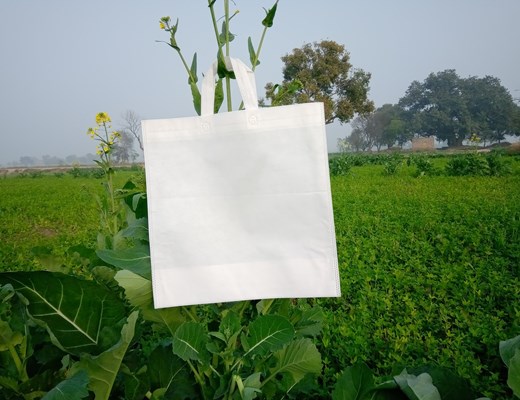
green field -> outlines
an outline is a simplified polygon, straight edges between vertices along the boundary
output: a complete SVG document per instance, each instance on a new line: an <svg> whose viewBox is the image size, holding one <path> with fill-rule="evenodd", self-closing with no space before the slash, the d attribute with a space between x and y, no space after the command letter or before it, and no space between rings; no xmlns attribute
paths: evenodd
<svg viewBox="0 0 520 400"><path fill-rule="evenodd" d="M409 367L431 364L448 367L470 381L477 397L485 395L493 399L512 398L506 383L507 371L498 353L498 342L520 334L520 184L519 161L513 161L513 174L501 177L460 177L434 176L414 177L414 167L403 165L396 175L385 176L381 165L354 166L348 175L331 177L343 297L339 299L321 299L317 301L325 308L326 322L322 336L316 341L325 366L323 387L329 387L342 369L362 360L380 376ZM101 193L101 180L93 178L76 178L66 176L10 177L0 180L0 270L20 270L41 269L51 264L74 262L70 249L79 245L95 248L99 214L92 194ZM133 172L119 172L116 178L121 185Z"/></svg>

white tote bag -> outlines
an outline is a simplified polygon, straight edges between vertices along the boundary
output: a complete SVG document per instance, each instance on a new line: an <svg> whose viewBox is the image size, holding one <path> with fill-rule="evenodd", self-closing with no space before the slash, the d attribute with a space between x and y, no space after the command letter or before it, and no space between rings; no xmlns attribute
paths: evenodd
<svg viewBox="0 0 520 400"><path fill-rule="evenodd" d="M142 121L147 189L154 306L158 308L256 299L340 296L340 288L328 166L323 104L313 103L259 109L253 72L238 59L227 58L227 67L234 71L245 106L241 111L214 114L213 109L217 65L213 65L203 78L201 116L193 117Z"/></svg>

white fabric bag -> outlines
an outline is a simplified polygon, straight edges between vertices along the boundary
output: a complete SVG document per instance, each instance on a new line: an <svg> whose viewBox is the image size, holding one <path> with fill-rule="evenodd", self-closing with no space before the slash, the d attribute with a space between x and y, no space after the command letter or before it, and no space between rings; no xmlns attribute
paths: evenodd
<svg viewBox="0 0 520 400"><path fill-rule="evenodd" d="M158 308L257 299L341 296L328 167L323 104L313 103L259 109L253 72L238 59L227 58L227 67L234 71L246 110L214 114L213 109L217 67L215 63L206 74L202 83L201 116L193 117L142 121L147 189L154 306Z"/></svg>

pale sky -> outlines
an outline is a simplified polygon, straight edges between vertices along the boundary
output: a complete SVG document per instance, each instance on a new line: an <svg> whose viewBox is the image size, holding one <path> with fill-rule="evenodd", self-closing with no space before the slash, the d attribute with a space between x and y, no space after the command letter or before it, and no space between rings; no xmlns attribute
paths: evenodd
<svg viewBox="0 0 520 400"><path fill-rule="evenodd" d="M91 0L87 1L45 0L0 0L0 165L19 160L21 156L41 157L45 155L62 157L95 153L95 145L84 132L93 125L95 113L108 111L117 127L125 110L133 110L143 118L171 118L195 115L185 72L177 55L172 49L156 40L168 40L168 35L159 29L159 18L167 15L179 20L178 42L190 61L194 51L198 52L199 78L215 58L216 49L207 0ZM499 78L514 97L520 97L520 0L371 0L359 1L337 0L280 0L274 26L268 31L256 76L259 97L263 97L265 83L282 81L282 56L306 43L329 39L345 45L351 56L351 64L372 74L370 97L378 107L386 103L397 103L413 80L423 81L430 73L454 68L461 77L491 75ZM240 13L232 20L231 31L238 36L232 44L231 55L249 62L247 47L248 35L257 45L262 29L263 7L270 8L275 0L235 0L230 10L240 9ZM329 150L335 150L336 139L348 135L349 126L327 126ZM223 16L223 0L217 0L217 16Z"/></svg>

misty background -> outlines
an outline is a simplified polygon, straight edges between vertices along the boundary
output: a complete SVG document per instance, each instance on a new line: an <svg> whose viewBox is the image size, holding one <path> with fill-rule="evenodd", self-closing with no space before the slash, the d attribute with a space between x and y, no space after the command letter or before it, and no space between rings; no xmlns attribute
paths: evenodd
<svg viewBox="0 0 520 400"><path fill-rule="evenodd" d="M178 42L189 63L194 52L198 53L199 79L216 57L216 47L207 0L124 0L73 2L62 0L0 0L0 166L11 165L26 157L83 161L95 156L95 144L85 132L94 125L96 112L105 111L111 116L116 129L124 123L122 115L130 109L144 119L195 116L185 71L175 51L157 39L168 41L169 34L159 29L159 18L170 15L173 21L179 18ZM351 2L342 0L306 1L280 0L273 28L268 30L256 72L258 96L265 97L264 87L267 82L280 83L283 78L281 57L304 44L329 39L345 45L354 67L372 73L370 97L378 108L386 103L397 103L413 80L423 81L430 73L454 68L461 78L490 75L498 78L516 99L520 96L520 35L518 22L520 0L425 0L417 3L409 0ZM248 62L247 40L250 35L256 48L262 31L263 8L271 8L275 0L236 0L231 6L231 13L237 8L241 12L231 21L230 30L237 36L231 45L231 55ZM347 136L351 130L348 125L333 124L327 126L329 151L336 151L337 138ZM217 17L223 15L222 1L217 0ZM236 109L240 100L236 95L233 102Z"/></svg>

